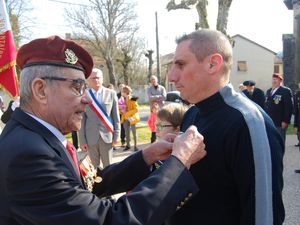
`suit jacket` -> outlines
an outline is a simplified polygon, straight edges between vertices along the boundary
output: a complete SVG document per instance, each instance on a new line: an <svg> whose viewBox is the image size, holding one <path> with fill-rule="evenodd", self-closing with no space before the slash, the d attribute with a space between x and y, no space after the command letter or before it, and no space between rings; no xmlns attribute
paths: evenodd
<svg viewBox="0 0 300 225"><path fill-rule="evenodd" d="M115 141L119 140L120 130L120 119L118 106L118 102L116 92L108 88L102 87L103 89L102 96L102 100L98 99L98 100L112 120L113 121L114 133L109 132L103 123L97 115L89 105L86 107L86 111L83 115L82 124L79 133L80 140L80 144L84 144L93 145L97 144L100 137L103 141L110 144L113 140Z"/></svg>
<svg viewBox="0 0 300 225"><path fill-rule="evenodd" d="M61 142L45 127L21 110L17 108L0 136L0 225L34 225L38 224L45 225L80 225L84 224L95 225L103 224L112 225L132 224L137 225L152 224L150 225L161 224L164 218L172 214L178 205L183 205L186 197L194 194L198 191L190 172L172 155L161 168L147 178L150 172L149 168L145 163L141 152L134 154L119 164L114 164L99 172L104 180L94 186L94 192L99 196L121 192L136 186L132 193L121 197L117 202L110 200L101 200L91 193L85 190L81 180L76 173L70 158ZM141 185L137 185L143 178L146 178Z"/></svg>
<svg viewBox="0 0 300 225"><path fill-rule="evenodd" d="M290 89L286 87L282 86L280 86L276 91L276 92L271 95L271 88L267 90L266 94L266 98L265 109L266 111L273 121L276 127L281 127L281 122L290 123L292 112L293 114L293 104L292 93Z"/></svg>

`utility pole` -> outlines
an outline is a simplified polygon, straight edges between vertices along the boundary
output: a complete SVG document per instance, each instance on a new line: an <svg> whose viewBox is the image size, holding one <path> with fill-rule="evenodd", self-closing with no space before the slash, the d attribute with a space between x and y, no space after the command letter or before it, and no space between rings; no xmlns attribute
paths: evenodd
<svg viewBox="0 0 300 225"><path fill-rule="evenodd" d="M156 26L156 48L157 58L156 56L157 60L157 74L158 82L160 83L161 78L160 73L160 62L159 47L159 42L158 27L158 23L157 12L155 12Z"/></svg>

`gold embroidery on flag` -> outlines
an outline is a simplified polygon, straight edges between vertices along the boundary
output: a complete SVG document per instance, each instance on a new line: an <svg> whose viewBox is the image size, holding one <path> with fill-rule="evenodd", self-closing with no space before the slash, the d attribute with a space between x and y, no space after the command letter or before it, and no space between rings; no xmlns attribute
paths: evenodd
<svg viewBox="0 0 300 225"><path fill-rule="evenodd" d="M6 64L1 67L0 68L0 73L10 68L11 67L15 66L16 65L16 61L14 60Z"/></svg>

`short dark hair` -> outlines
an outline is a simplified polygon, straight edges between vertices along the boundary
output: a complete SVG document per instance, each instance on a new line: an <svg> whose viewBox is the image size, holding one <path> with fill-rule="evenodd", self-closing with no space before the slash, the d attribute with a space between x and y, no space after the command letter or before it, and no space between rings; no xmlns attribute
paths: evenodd
<svg viewBox="0 0 300 225"><path fill-rule="evenodd" d="M227 37L222 32L215 30L205 29L201 29L203 30L198 30L193 32L189 34L186 34L175 40L177 44L179 44L184 41L192 40L189 48L195 55L198 61L199 62L203 62L204 58L210 55L215 53L219 53L223 58L224 67L223 68L223 72L226 73L231 70L232 62L232 47Z"/></svg>

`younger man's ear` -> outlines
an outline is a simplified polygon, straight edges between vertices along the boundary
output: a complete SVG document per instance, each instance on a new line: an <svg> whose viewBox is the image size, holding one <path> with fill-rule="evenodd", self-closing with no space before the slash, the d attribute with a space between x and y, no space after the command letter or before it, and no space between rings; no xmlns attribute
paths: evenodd
<svg viewBox="0 0 300 225"><path fill-rule="evenodd" d="M209 66L208 64L208 71L213 73L214 72L215 72L219 71L222 65L223 59L223 57L219 54L218 53L211 55L211 56L208 62Z"/></svg>

